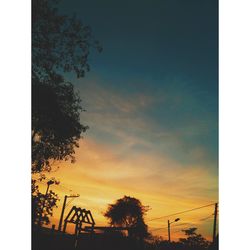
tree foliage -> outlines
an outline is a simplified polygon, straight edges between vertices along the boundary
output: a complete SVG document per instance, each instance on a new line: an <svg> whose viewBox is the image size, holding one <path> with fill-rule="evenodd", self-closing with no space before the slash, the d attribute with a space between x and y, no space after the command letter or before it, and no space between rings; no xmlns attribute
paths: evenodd
<svg viewBox="0 0 250 250"><path fill-rule="evenodd" d="M57 79L53 79L54 84L44 83L39 83L33 80L32 93L33 98L32 99L32 172L40 172L44 170L51 171L51 164L52 160L70 160L74 163L74 151L75 147L78 147L78 142L81 136L81 133L86 131L87 126L83 126L80 122L80 109L81 111L80 99L75 92L72 84L63 82L58 76Z"/></svg>
<svg viewBox="0 0 250 250"><path fill-rule="evenodd" d="M186 238L182 238L179 240L185 247L187 249L193 250L206 249L208 248L210 244L201 234L197 234L196 232L197 228L188 228L190 229L182 230L185 234L188 237Z"/></svg>
<svg viewBox="0 0 250 250"><path fill-rule="evenodd" d="M147 226L144 221L144 216L148 210L148 206L143 206L139 200L135 198L127 196L122 197L124 198L119 199L113 204L109 204L107 211L104 214L105 217L109 219L109 222L111 226L125 227L129 227L130 229L130 235L136 237L140 238L144 238L148 236L149 235L148 233Z"/></svg>
<svg viewBox="0 0 250 250"><path fill-rule="evenodd" d="M89 69L88 58L91 48L101 51L99 43L94 40L92 34L90 27L84 25L75 17L71 17L60 14L56 7L56 1L50 0L33 0L32 3L32 172L36 173L44 170L51 171L51 163L56 160L70 160L74 162L75 147L78 147L78 142L82 134L88 128L80 123L80 114L82 110L81 101L78 94L75 90L73 84L64 79L63 74L69 72L76 74L78 78L83 76Z"/></svg>
<svg viewBox="0 0 250 250"><path fill-rule="evenodd" d="M46 225L50 223L50 218L53 214L53 208L57 207L58 195L54 192L51 190L44 194L39 191L38 182L40 182L46 178L43 174L38 180L38 181L33 179L32 182L32 223L33 227L35 225L40 226L45 224ZM56 184L60 184L54 179L52 179L47 182L52 182Z"/></svg>
<svg viewBox="0 0 250 250"><path fill-rule="evenodd" d="M75 72L78 77L83 77L90 67L88 63L88 58L91 48L95 48L101 51L101 47L98 41L94 40L90 26L83 25L81 21L75 17L66 16L59 13L56 7L56 1L50 0L33 0L32 4L32 74L39 78L49 78L52 72L52 76L56 72Z"/></svg>

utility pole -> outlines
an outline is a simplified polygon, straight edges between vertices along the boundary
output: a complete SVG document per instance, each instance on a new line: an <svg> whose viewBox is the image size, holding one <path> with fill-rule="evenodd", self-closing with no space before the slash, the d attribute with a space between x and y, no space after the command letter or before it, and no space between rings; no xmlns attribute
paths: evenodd
<svg viewBox="0 0 250 250"><path fill-rule="evenodd" d="M66 204L67 196L68 195L65 195L64 200L64 201L61 214L58 228L58 231L61 231L63 217Z"/></svg>
<svg viewBox="0 0 250 250"><path fill-rule="evenodd" d="M78 193L77 195L71 195L69 196L65 195L63 205L61 214L58 228L58 231L61 231L63 219L65 209L67 200L67 198L74 198L79 197Z"/></svg>
<svg viewBox="0 0 250 250"><path fill-rule="evenodd" d="M170 235L170 221L168 219L168 238L169 244L171 242Z"/></svg>
<svg viewBox="0 0 250 250"><path fill-rule="evenodd" d="M215 203L214 216L213 232L213 243L215 243L216 237L216 229L217 219L218 207L218 203Z"/></svg>

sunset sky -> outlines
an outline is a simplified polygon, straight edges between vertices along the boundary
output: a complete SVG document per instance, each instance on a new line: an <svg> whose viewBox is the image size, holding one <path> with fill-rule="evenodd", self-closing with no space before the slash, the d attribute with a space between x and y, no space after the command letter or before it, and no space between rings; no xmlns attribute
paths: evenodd
<svg viewBox="0 0 250 250"><path fill-rule="evenodd" d="M77 192L81 196L71 202L66 211L73 205L91 210L97 225L107 225L107 220L102 216L108 205L125 194L140 199L143 204L150 206L145 221L154 234L167 237L167 219L173 220L177 217L173 217L150 221L151 219L213 203L218 201L218 77L217 46L218 40L217 31L217 1L213 0L140 0L116 1L109 0L69 1L63 0L59 5L62 12L68 14L75 14L87 25L91 26L95 38L99 40L103 47L103 53L91 52L90 59L91 70L81 79L77 79L73 76L67 76L75 85L81 95L83 107L87 110L80 115L82 123L91 127L84 135L76 152L76 164L71 164L66 162L56 164L61 167L49 174L62 181L59 186L50 186L61 198L52 220L57 226L64 195ZM198 227L198 231L211 240L214 207L212 206L178 216L181 220L173 225L172 238L176 240L183 235L180 230L193 226ZM42 192L47 185L42 185Z"/></svg>

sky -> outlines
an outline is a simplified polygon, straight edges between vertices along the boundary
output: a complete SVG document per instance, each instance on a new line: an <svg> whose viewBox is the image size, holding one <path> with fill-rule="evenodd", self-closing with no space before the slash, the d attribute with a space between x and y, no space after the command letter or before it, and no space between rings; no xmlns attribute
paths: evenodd
<svg viewBox="0 0 250 250"><path fill-rule="evenodd" d="M58 191L61 200L51 222L57 224L64 195L73 192L80 194L79 198L73 200L70 206L74 204L91 210L97 225L108 225L103 213L109 204L126 195L140 199L144 205L150 205L146 220L217 202L218 198L218 36L217 0L156 0L116 1L112 0L70 1L60 1L60 12L70 15L75 13L85 25L91 26L95 38L99 40L103 48L102 54L91 50L89 61L91 69L83 79L77 79L72 76L68 76L80 93L82 104L86 111L81 114L81 122L91 128L84 134L76 153L76 164L59 163L60 168L49 174L61 180L61 185L52 187ZM184 235L179 230L192 226L197 226L200 233L211 240L213 205L205 208L181 215L172 236L173 241ZM149 230L155 230L155 234L167 237L167 218L148 222Z"/></svg>

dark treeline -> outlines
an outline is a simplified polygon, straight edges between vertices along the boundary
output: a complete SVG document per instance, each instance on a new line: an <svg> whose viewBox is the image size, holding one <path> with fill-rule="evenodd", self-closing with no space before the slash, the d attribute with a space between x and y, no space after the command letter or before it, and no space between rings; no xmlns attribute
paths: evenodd
<svg viewBox="0 0 250 250"><path fill-rule="evenodd" d="M52 249L71 250L69 249L108 250L118 249L123 250L214 250L218 249L218 242L214 242L214 244L206 240L202 235L197 232L197 228L190 228L182 231L185 233L185 238L181 238L176 242L172 242L165 240L161 237L155 236L148 232L148 227L144 221L144 217L149 208L148 206L144 206L138 199L129 196L125 196L113 203L114 204L109 204L105 213L104 216L108 218L110 226L104 227L100 227L104 230L98 232L99 227L95 228L93 224L93 229L87 232L85 229L86 223L81 215L77 216L80 211L76 211L73 215L74 220L70 220L67 222L75 224L75 234L71 235L64 231L55 230L55 228L51 229L39 228L33 236L33 250L48 250Z"/></svg>
<svg viewBox="0 0 250 250"><path fill-rule="evenodd" d="M161 239L158 237L152 237L145 240L141 241L132 237L125 236L117 234L83 234L79 235L76 245L76 239L74 235L64 234L60 234L55 231L47 230L48 231L43 231L37 234L33 240L33 249L36 250L60 250L86 249L91 250L146 250L218 250L218 240L214 244L209 242L206 246L203 242L183 242L181 239L177 242L172 242L170 243L166 240Z"/></svg>

